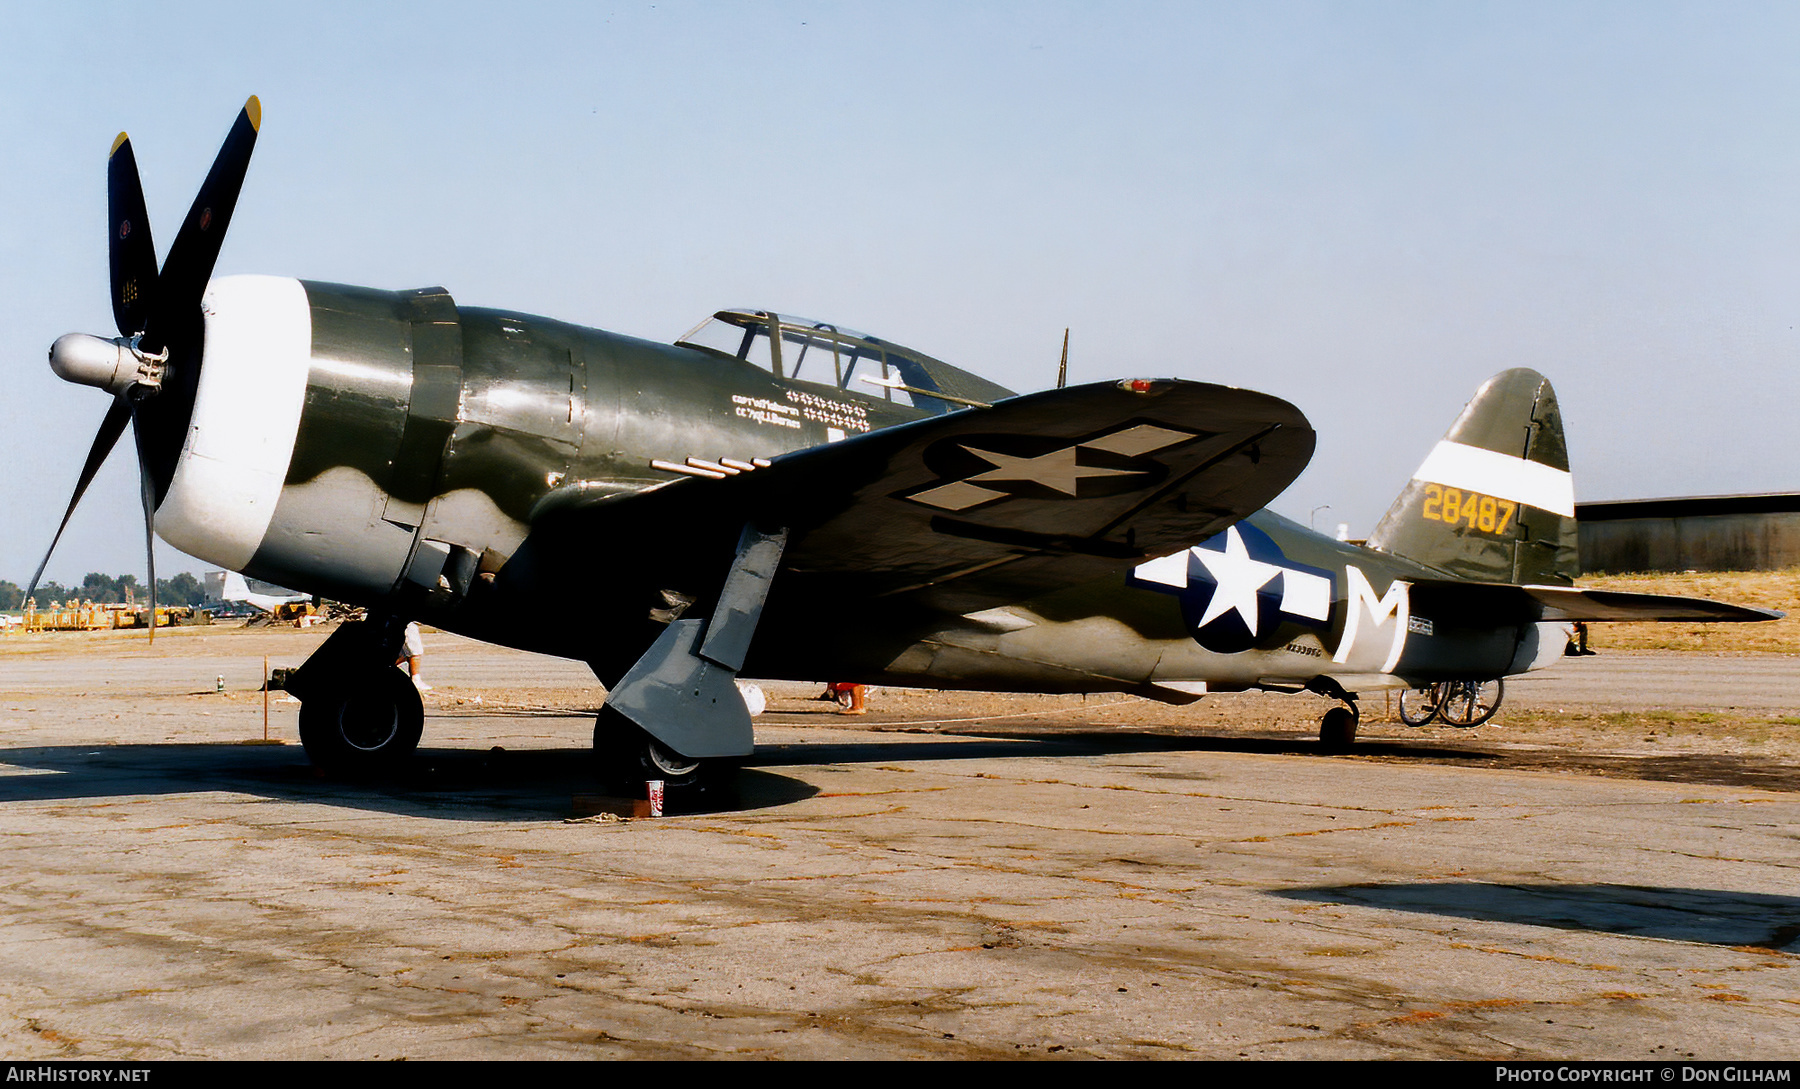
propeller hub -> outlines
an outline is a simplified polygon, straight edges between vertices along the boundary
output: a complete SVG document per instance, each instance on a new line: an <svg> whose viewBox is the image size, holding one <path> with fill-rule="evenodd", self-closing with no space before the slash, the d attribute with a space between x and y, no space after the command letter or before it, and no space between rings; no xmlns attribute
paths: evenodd
<svg viewBox="0 0 1800 1089"><path fill-rule="evenodd" d="M150 392L160 389L166 368L167 352L154 355L143 352L134 337L105 339L84 333L71 333L58 338L49 351L50 367L62 380L108 390L116 396L135 386Z"/></svg>

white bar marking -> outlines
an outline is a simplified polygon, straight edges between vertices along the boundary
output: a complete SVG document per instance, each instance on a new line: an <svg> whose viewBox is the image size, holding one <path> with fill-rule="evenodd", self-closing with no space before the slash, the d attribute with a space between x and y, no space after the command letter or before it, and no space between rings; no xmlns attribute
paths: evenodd
<svg viewBox="0 0 1800 1089"><path fill-rule="evenodd" d="M1532 506L1567 517L1574 517L1572 478L1569 472L1507 454L1445 440L1440 441L1415 474L1414 479L1488 495Z"/></svg>
<svg viewBox="0 0 1800 1089"><path fill-rule="evenodd" d="M1079 444L1088 448L1130 456L1138 456L1154 452L1194 437L1192 434L1144 424Z"/></svg>
<svg viewBox="0 0 1800 1089"><path fill-rule="evenodd" d="M958 511L981 504L1005 494L961 481L957 481L911 495L914 501L942 509Z"/></svg>
<svg viewBox="0 0 1800 1089"><path fill-rule="evenodd" d="M1178 590L1184 590L1188 584L1187 576L1189 551L1184 551L1179 553L1150 560L1134 569L1134 573L1139 579L1172 587Z"/></svg>
<svg viewBox="0 0 1800 1089"><path fill-rule="evenodd" d="M1329 620L1332 598L1332 585L1330 580L1324 577L1282 567L1283 595L1281 609L1285 613L1322 622Z"/></svg>

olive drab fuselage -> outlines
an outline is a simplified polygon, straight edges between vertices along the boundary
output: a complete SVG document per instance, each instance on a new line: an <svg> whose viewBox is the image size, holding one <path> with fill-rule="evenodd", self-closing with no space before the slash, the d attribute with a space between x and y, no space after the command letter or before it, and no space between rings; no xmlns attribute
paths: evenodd
<svg viewBox="0 0 1800 1089"><path fill-rule="evenodd" d="M641 540L597 539L580 543L578 567L532 560L533 515L567 497L627 496L728 463L745 465L962 406L902 403L879 385L856 389L839 367L810 382L710 349L648 341L512 312L459 307L442 289L396 292L305 282L306 342L290 451L265 528L245 556L207 555L203 532L177 541L190 551L267 581L421 619L477 638L588 661L610 682L654 639L668 599L706 600L734 543L718 540L718 570L654 572L661 526L640 526ZM1258 687L1349 691L1443 677L1515 673L1561 644L1533 624L1469 630L1417 607L1406 580L1432 572L1401 558L1330 540L1266 512L1187 552L1147 561L1133 571L974 615L932 614L878 600L806 599L782 594L779 576L745 667L746 675L1033 691L1128 690L1179 702L1206 691ZM940 364L937 389L959 381L990 396L1006 392Z"/></svg>

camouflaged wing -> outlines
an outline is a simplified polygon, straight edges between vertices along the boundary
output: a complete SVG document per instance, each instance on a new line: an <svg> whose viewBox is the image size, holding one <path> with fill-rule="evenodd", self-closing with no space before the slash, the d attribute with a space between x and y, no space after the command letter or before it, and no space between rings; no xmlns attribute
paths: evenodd
<svg viewBox="0 0 1800 1089"><path fill-rule="evenodd" d="M1012 398L995 405L904 424L778 457L770 465L724 479L681 479L640 494L607 495L568 488L540 503L526 548L531 564L599 561L633 583L704 597L722 576L741 526L750 521L791 532L775 592L815 594L848 607L873 598L899 599L953 613L986 608L1117 571L1197 543L1267 504L1303 470L1313 452L1314 432L1298 408L1266 394L1182 380L1137 381L1085 385Z"/></svg>

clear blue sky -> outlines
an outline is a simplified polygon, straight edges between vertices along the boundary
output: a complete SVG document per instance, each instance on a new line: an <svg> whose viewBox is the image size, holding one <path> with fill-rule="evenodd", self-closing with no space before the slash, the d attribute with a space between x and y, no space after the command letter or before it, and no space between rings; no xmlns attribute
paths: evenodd
<svg viewBox="0 0 1800 1089"><path fill-rule="evenodd" d="M1072 327L1071 380L1173 374L1263 389L1298 403L1321 436L1314 464L1274 507L1365 534L1479 382L1504 367L1533 365L1555 381L1568 424L1578 499L1800 489L1793 433L1800 289L1800 5L1747 3L601 4L321 4L27 4L0 2L0 348L7 378L0 409L0 578L28 579L72 485L106 400L53 379L44 351L64 331L112 332L106 294L104 161L118 130L132 134L158 239L166 247L237 108L253 92L265 107L261 139L218 271L272 273L385 287L445 286L464 304L506 307L666 340L722 305L764 306L835 321L910 344L1024 390L1052 384L1063 327ZM61 580L143 569L128 441L95 487L48 573ZM162 551L162 572L203 566Z"/></svg>

